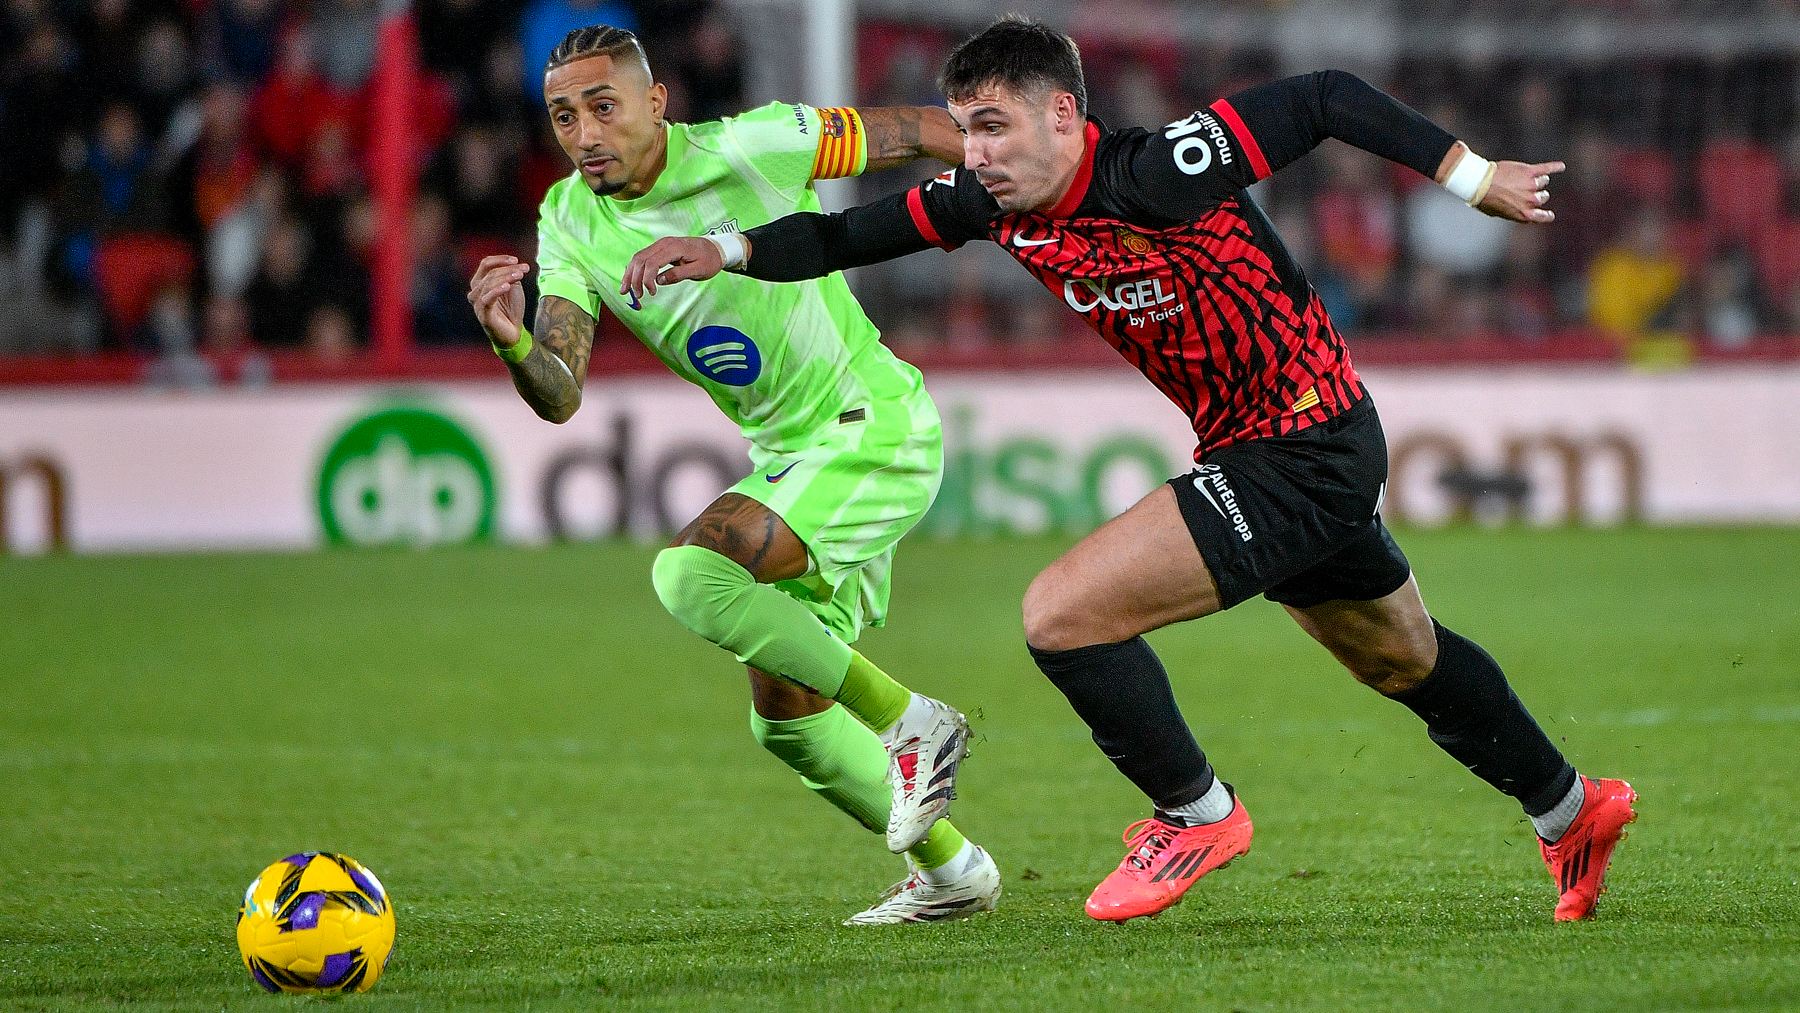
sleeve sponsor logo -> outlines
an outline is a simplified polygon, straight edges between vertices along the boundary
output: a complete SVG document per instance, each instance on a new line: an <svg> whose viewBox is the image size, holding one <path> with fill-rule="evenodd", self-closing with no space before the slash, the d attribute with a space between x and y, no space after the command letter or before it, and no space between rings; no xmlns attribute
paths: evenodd
<svg viewBox="0 0 1800 1013"><path fill-rule="evenodd" d="M1211 167L1214 158L1213 149L1217 147L1219 164L1226 165L1232 164L1233 156L1225 129L1211 113L1200 109L1185 119L1170 124L1164 128L1163 137L1174 142L1172 157L1178 169L1186 175L1200 175Z"/></svg>
<svg viewBox="0 0 1800 1013"><path fill-rule="evenodd" d="M800 134L811 136L808 126L808 118L806 112L806 107L802 104L795 103L791 108Z"/></svg>

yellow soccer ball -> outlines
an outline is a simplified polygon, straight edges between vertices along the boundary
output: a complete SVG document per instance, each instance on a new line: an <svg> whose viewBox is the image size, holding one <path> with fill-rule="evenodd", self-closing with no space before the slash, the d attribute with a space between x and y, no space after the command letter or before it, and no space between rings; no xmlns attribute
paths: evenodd
<svg viewBox="0 0 1800 1013"><path fill-rule="evenodd" d="M378 980L391 954L397 924L389 895L372 871L347 856L328 852L303 852L286 857L265 869L246 889L238 915L236 930L240 953L255 982L270 993L366 992Z"/></svg>

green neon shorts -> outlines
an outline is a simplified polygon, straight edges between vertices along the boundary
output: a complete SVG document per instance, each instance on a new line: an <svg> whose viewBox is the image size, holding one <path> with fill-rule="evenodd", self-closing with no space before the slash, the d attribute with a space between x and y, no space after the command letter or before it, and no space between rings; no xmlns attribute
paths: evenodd
<svg viewBox="0 0 1800 1013"><path fill-rule="evenodd" d="M866 626L884 626L891 587L892 563L899 540L922 519L938 492L943 472L942 422L929 395L921 388L903 397L884 399L844 412L806 448L777 456L752 447L753 473L728 490L760 502L783 519L807 547L811 564L808 575L774 585L806 604L844 642L853 644Z"/></svg>

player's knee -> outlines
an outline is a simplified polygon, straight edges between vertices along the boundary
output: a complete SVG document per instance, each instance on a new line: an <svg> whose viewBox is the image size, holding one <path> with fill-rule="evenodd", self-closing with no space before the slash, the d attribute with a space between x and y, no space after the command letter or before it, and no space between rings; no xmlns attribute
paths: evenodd
<svg viewBox="0 0 1800 1013"><path fill-rule="evenodd" d="M1088 610L1081 608L1071 595L1058 589L1058 583L1046 572L1038 575L1028 588L1022 603L1022 616L1026 641L1032 647L1042 651L1060 651L1073 649L1107 641L1092 628L1092 618Z"/></svg>
<svg viewBox="0 0 1800 1013"><path fill-rule="evenodd" d="M741 567L710 549L691 544L664 549L658 553L652 568L652 582L659 599L670 614L691 631L715 642L719 639L723 608L732 591L734 567L741 573Z"/></svg>

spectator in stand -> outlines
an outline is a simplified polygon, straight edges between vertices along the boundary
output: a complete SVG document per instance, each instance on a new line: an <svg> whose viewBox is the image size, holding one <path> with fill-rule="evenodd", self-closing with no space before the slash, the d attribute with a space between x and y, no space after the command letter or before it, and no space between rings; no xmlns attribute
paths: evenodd
<svg viewBox="0 0 1800 1013"><path fill-rule="evenodd" d="M121 96L130 94L134 87L132 73L139 60L139 27L128 0L96 0L73 19L69 27L73 36L78 70L84 88L100 95Z"/></svg>
<svg viewBox="0 0 1800 1013"><path fill-rule="evenodd" d="M1545 230L1520 229L1510 232L1505 260L1501 264L1496 326L1503 335L1522 341L1539 341L1546 337L1557 322L1556 302L1550 283L1552 269L1547 257L1548 243Z"/></svg>
<svg viewBox="0 0 1800 1013"><path fill-rule="evenodd" d="M300 346L312 300L306 285L310 243L305 226L296 218L285 214L272 222L263 238L259 267L247 290L246 298L251 308L251 331L257 343L265 347L290 348Z"/></svg>
<svg viewBox="0 0 1800 1013"><path fill-rule="evenodd" d="M445 202L436 193L424 192L415 201L412 219L414 270L412 297L414 331L419 342L424 345L479 347L484 335L479 323L468 311L466 272L462 268L451 240L451 216Z"/></svg>
<svg viewBox="0 0 1800 1013"><path fill-rule="evenodd" d="M311 35L318 69L331 87L343 93L355 92L367 82L374 65L379 14L376 0L314 0L307 31Z"/></svg>
<svg viewBox="0 0 1800 1013"><path fill-rule="evenodd" d="M315 360L332 365L343 365L353 358L359 345L357 324L351 312L345 308L333 303L324 303L313 309L306 320L303 344L304 351Z"/></svg>
<svg viewBox="0 0 1800 1013"><path fill-rule="evenodd" d="M203 62L210 73L246 87L266 77L275 64L277 43L283 24L282 5L275 0L215 0L203 6L198 32Z"/></svg>
<svg viewBox="0 0 1800 1013"><path fill-rule="evenodd" d="M484 74L491 49L480 48L483 43L509 34L517 11L512 5L480 0L422 0L416 6L421 54L424 65L449 79L465 107L476 90L476 83ZM507 79L505 90L516 97L519 75L515 73Z"/></svg>
<svg viewBox="0 0 1800 1013"><path fill-rule="evenodd" d="M161 134L173 113L198 86L199 78L193 67L191 46L181 25L171 18L161 18L148 23L138 41L134 102L145 120L147 134L154 136Z"/></svg>
<svg viewBox="0 0 1800 1013"><path fill-rule="evenodd" d="M1507 150L1524 160L1535 162L1551 161L1568 158L1569 140L1566 130L1566 120L1561 111L1562 97L1551 77L1540 71L1531 71L1513 87L1514 101Z"/></svg>
<svg viewBox="0 0 1800 1013"><path fill-rule="evenodd" d="M743 48L736 33L723 15L713 10L702 15L693 26L684 44L685 50L681 75L689 96L686 118L698 122L736 114L744 109L744 70L740 58Z"/></svg>
<svg viewBox="0 0 1800 1013"><path fill-rule="evenodd" d="M1507 221L1483 215L1470 216L1466 204L1441 186L1414 185L1404 199L1403 212L1408 249L1416 263L1438 269L1456 281L1460 297L1492 278L1504 257L1509 236L1515 231ZM1426 115L1455 136L1471 136L1458 122L1462 118L1453 107L1435 106ZM1358 159L1359 164L1369 165L1367 159Z"/></svg>
<svg viewBox="0 0 1800 1013"><path fill-rule="evenodd" d="M1394 323L1415 333L1420 339L1441 342L1453 341L1457 336L1456 312L1453 282L1446 273L1435 267L1421 266L1410 273L1407 279L1407 297L1398 309Z"/></svg>
<svg viewBox="0 0 1800 1013"><path fill-rule="evenodd" d="M207 230L205 244L208 285L213 293L233 297L243 296L259 274L264 238L271 224L279 218L289 198L285 177L274 169L264 168L259 173L245 197Z"/></svg>
<svg viewBox="0 0 1800 1013"><path fill-rule="evenodd" d="M0 144L0 240L10 240L23 207L28 201L45 199L56 190L59 148L64 137L78 128L66 111L85 102L84 90L72 70L76 58L64 35L49 23L38 23L25 37L16 57L0 67L0 136L6 140Z"/></svg>
<svg viewBox="0 0 1800 1013"><path fill-rule="evenodd" d="M168 196L174 205L171 218L174 226L189 242L199 245L214 228L248 199L260 173L259 164L248 134L245 95L236 84L223 80L207 85L197 103L198 126L192 143L177 155L169 174Z"/></svg>
<svg viewBox="0 0 1800 1013"><path fill-rule="evenodd" d="M521 46L517 40L501 36L495 39L483 55L479 75L471 79L468 93L463 101L461 127L486 127L503 131L515 138L514 143L540 132L540 120L543 116L541 95L530 97L521 94L516 85L524 64Z"/></svg>
<svg viewBox="0 0 1800 1013"><path fill-rule="evenodd" d="M142 186L151 155L138 115L132 106L123 102L111 102L102 109L98 128L90 148L85 168L101 206L103 224L126 219Z"/></svg>
<svg viewBox="0 0 1800 1013"><path fill-rule="evenodd" d="M249 113L252 135L261 152L286 169L297 172L305 162L322 129L329 121L351 121L352 98L332 88L316 70L311 38L307 33L290 28L281 36L274 72L257 88L251 100Z"/></svg>
<svg viewBox="0 0 1800 1013"><path fill-rule="evenodd" d="M517 192L503 171L515 164L515 152L509 149L501 135L491 128L478 126L462 129L449 143L427 175L431 188L448 196L450 223L458 236L508 237L519 231L520 220L530 213L529 198ZM466 281L458 280L459 316L469 316L465 299Z"/></svg>
<svg viewBox="0 0 1800 1013"><path fill-rule="evenodd" d="M1343 144L1327 144L1318 149L1325 163L1325 186L1312 203L1314 236L1317 244L1317 264L1327 284L1346 294L1355 318L1364 318L1382 302L1384 293L1394 281L1399 252L1395 230L1396 208L1392 193L1383 185L1377 165Z"/></svg>
<svg viewBox="0 0 1800 1013"><path fill-rule="evenodd" d="M1746 248L1734 245L1719 256L1711 259L1702 267L1696 290L1698 324L1702 338L1713 347L1723 349L1741 349L1763 330L1762 298L1758 286L1755 263Z"/></svg>
<svg viewBox="0 0 1800 1013"><path fill-rule="evenodd" d="M1667 219L1657 208L1643 208L1634 216L1621 240L1601 251L1590 269L1588 284L1589 320L1599 329L1629 344L1673 325L1685 274L1682 263L1668 246Z"/></svg>

